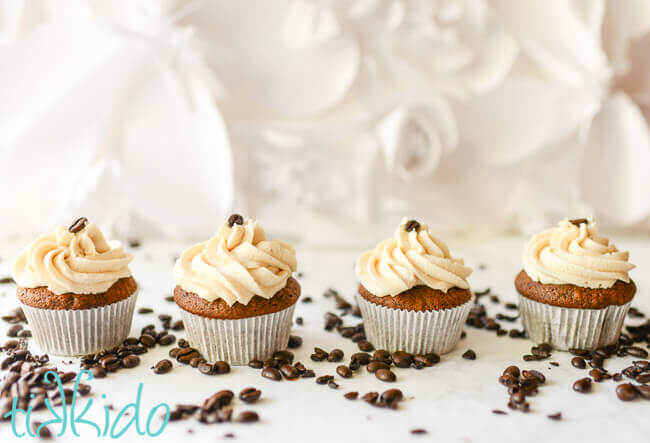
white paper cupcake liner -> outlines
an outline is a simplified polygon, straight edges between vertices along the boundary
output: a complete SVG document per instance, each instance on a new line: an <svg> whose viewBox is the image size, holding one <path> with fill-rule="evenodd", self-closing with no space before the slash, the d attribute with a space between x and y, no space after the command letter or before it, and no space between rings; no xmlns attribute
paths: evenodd
<svg viewBox="0 0 650 443"><path fill-rule="evenodd" d="M357 295L358 302L364 322L365 332L368 340L378 349L383 349L392 352L399 350L415 354L435 353L439 355L449 352L456 346L459 340L466 320L473 304L473 298L461 305L454 308L434 311L409 311L385 307L368 301L361 296Z"/></svg>
<svg viewBox="0 0 650 443"><path fill-rule="evenodd" d="M613 305L602 309L585 309L558 307L531 300L519 294L519 308L523 325L531 340L537 343L547 343L559 350L580 349L589 350L616 343L619 337L627 313L632 301L620 306Z"/></svg>
<svg viewBox="0 0 650 443"><path fill-rule="evenodd" d="M287 348L291 330L293 314L295 309L295 303L289 307L274 313L240 319L214 319L190 313L180 308L189 343L201 352L202 356L211 362L220 361L225 361L232 365L245 365L253 359L264 360L270 358L274 352Z"/></svg>
<svg viewBox="0 0 650 443"><path fill-rule="evenodd" d="M119 345L129 335L138 292L137 288L134 293L124 300L105 306L87 309L71 310L56 310L35 308L22 303L22 307L32 332L33 338L44 352L51 354L63 356L75 356L95 353Z"/></svg>

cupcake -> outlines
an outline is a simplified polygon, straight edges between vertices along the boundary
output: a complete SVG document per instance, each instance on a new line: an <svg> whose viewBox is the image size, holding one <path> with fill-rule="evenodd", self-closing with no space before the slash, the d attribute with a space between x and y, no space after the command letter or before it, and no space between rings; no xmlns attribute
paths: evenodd
<svg viewBox="0 0 650 443"><path fill-rule="evenodd" d="M264 360L270 358L275 351L285 349L288 343L295 305L300 295L300 285L291 275L296 269L296 257L294 247L280 240L267 240L264 230L258 225L257 221L234 214L222 225L215 236L184 251L175 264L174 275L177 285L174 291L174 299L181 311L189 342L210 361L226 360L233 365L244 365L254 359Z"/></svg>
<svg viewBox="0 0 650 443"><path fill-rule="evenodd" d="M619 337L623 322L636 291L635 285L627 273L636 266L628 262L629 253L620 251L607 238L599 237L596 223L591 219L563 220L556 228L547 230L534 236L525 247L523 257L523 269L514 280L519 296L520 310L523 324L531 339L538 343L548 343L560 350L577 349L589 350L616 343Z"/></svg>
<svg viewBox="0 0 650 443"><path fill-rule="evenodd" d="M124 251L119 242L108 242L98 227L91 223L85 218L79 218L69 228L59 227L55 233L45 235L32 242L16 259L13 268L13 277L17 284L17 295L36 341L43 351L57 355L70 356L93 353L119 345L129 335L138 288L128 265L132 259L131 255Z"/></svg>
<svg viewBox="0 0 650 443"><path fill-rule="evenodd" d="M364 320L365 332L370 342L377 348L392 351L404 351L412 353L432 353L443 354L453 349L457 343L472 305L473 298L467 279L472 271L461 259L452 257L446 245L432 234L426 225L404 218L392 237L379 243L374 250L367 251L360 256L356 264L356 272L359 282L358 302Z"/></svg>

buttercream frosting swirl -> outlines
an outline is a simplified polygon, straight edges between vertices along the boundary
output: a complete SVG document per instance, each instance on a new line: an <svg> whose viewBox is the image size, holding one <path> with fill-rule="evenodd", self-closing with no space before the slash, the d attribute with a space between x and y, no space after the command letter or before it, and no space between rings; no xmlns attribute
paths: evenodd
<svg viewBox="0 0 650 443"><path fill-rule="evenodd" d="M183 290L194 293L209 302L221 297L230 307L236 302L246 305L255 295L269 299L286 286L287 281L297 266L295 250L292 246L282 240L267 240L265 232L255 220L247 218L235 223L224 223L215 236L204 242L191 246L181 254L174 267L174 276L177 283Z"/></svg>
<svg viewBox="0 0 650 443"><path fill-rule="evenodd" d="M105 292L119 279L132 276L128 266L133 257L125 251L120 243L107 241L98 227L89 222L81 229L74 233L63 227L57 228L56 232L42 236L34 241L18 255L13 267L13 276L17 284L27 288L44 287L58 295L66 293L85 294L96 294Z"/></svg>
<svg viewBox="0 0 650 443"><path fill-rule="evenodd" d="M598 236L597 224L591 219L585 219L572 222L568 220L561 221L556 228L549 229L533 236L524 249L523 259L524 269L530 278L543 284L568 284L588 288L610 288L619 280L626 282L630 281L628 272L636 266L628 262L629 253L619 251L609 239Z"/></svg>
<svg viewBox="0 0 650 443"><path fill-rule="evenodd" d="M432 234L426 224L420 224L404 217L392 237L381 242L372 250L364 252L359 258L356 264L356 273L359 280L364 287L376 296L393 296L419 285L423 285L446 292L453 287L469 289L467 278L473 270L464 265L463 259L452 257L446 244Z"/></svg>

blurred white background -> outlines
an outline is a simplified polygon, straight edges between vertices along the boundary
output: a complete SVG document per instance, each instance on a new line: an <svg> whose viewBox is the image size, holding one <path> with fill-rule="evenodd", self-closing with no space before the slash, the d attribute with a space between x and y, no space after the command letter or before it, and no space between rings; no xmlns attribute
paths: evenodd
<svg viewBox="0 0 650 443"><path fill-rule="evenodd" d="M0 0L0 238L29 237L84 214L121 239L148 235L198 239L211 234L232 210L258 217L267 229L317 244L356 241L364 234L389 233L404 214L420 217L439 230L462 232L532 232L567 216L596 215L601 225L645 232L650 228L650 3L646 0L401 0L156 1Z"/></svg>

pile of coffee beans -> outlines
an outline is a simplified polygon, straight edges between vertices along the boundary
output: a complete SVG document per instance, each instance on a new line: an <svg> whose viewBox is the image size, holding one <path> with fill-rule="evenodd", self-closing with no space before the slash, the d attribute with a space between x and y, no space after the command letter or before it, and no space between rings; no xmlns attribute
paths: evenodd
<svg viewBox="0 0 650 443"><path fill-rule="evenodd" d="M404 398L402 391L398 389L389 389L380 394L377 392L368 392L360 397L363 401L375 407L393 409L397 409L399 404ZM355 400L359 398L359 393L355 391L344 393L344 398L351 400Z"/></svg>
<svg viewBox="0 0 650 443"><path fill-rule="evenodd" d="M176 359L180 363L196 368L204 375L209 375L226 374L230 372L230 365L224 361L217 361L213 363L207 361L196 348L191 347L186 340L182 339L178 341L178 347L172 348L169 352L169 356ZM171 371L172 367L171 362L165 359L158 362L153 368L154 372L158 374L163 374Z"/></svg>
<svg viewBox="0 0 650 443"><path fill-rule="evenodd" d="M174 343L177 338L173 335L168 333L168 329L158 332L153 325L148 325L142 328L140 337L127 337L121 345L95 354L91 354L81 357L80 368L90 370L96 378L104 378L109 373L116 372L121 369L129 369L138 366L141 362L139 355L146 353L152 348L157 345L164 346L168 346Z"/></svg>
<svg viewBox="0 0 650 443"><path fill-rule="evenodd" d="M27 343L23 340L9 340L0 347L0 351L5 352L5 356L0 363L0 369L7 372L0 383L0 420L8 420L4 417L12 408L13 399L17 398L17 406L24 410L30 409L37 411L46 408L46 398L55 407L61 407L64 400L69 403L73 395L73 389L64 388L62 395L55 380L51 377L45 382L45 376L48 371L56 372L64 385L75 381L78 374L73 371L63 371L49 365L49 355L34 355L27 348ZM79 383L77 394L84 396L90 394L91 388L89 384ZM52 435L48 428L43 427L40 434L42 438Z"/></svg>
<svg viewBox="0 0 650 443"><path fill-rule="evenodd" d="M284 379L289 380L295 380L299 378L311 378L315 377L314 371L307 368L300 362L293 363L294 357L293 352L286 350L282 350L274 353L271 358L264 361L258 360L251 360L247 365L254 369L261 369L261 376L270 380L276 381L280 381Z"/></svg>
<svg viewBox="0 0 650 443"><path fill-rule="evenodd" d="M539 361L547 359L551 357L552 350L552 346L548 343L544 343L539 345L531 347L531 353L523 356L523 361Z"/></svg>
<svg viewBox="0 0 650 443"><path fill-rule="evenodd" d="M530 405L526 398L538 394L538 388L545 383L546 377L540 372L536 370L521 370L516 366L513 365L506 368L498 379L499 383L505 386L509 395L509 400L507 406L511 409L526 412L530 412ZM498 413L503 412L498 410L492 411Z"/></svg>
<svg viewBox="0 0 650 443"><path fill-rule="evenodd" d="M7 331L6 336L13 338L28 338L32 337L32 332L24 327L27 321L23 311L21 308L16 308L8 314L0 317L1 320L12 325Z"/></svg>
<svg viewBox="0 0 650 443"><path fill-rule="evenodd" d="M201 405L187 404L178 404L171 412L169 417L170 421L177 421L190 418L194 418L199 422L205 424L211 424L229 422L234 421L242 423L250 423L259 421L259 417L257 413L252 411L243 411L233 417L233 410L232 405L235 395L233 391L226 389L215 393L203 401ZM258 400L262 392L254 388L246 388L239 393L239 399L246 403L252 403Z"/></svg>
<svg viewBox="0 0 650 443"><path fill-rule="evenodd" d="M497 314L496 318L488 317L485 305L480 302L481 297L488 296L493 303L500 303L499 297L491 293L491 289L487 288L484 290L473 293L476 296L474 304L466 321L466 325L474 328L495 331L496 336L508 336L511 338L526 338L525 330L512 329L508 330L503 327L497 320L512 322L517 320L519 316L508 316L504 314ZM506 309L518 309L517 304L507 303L505 305Z"/></svg>

